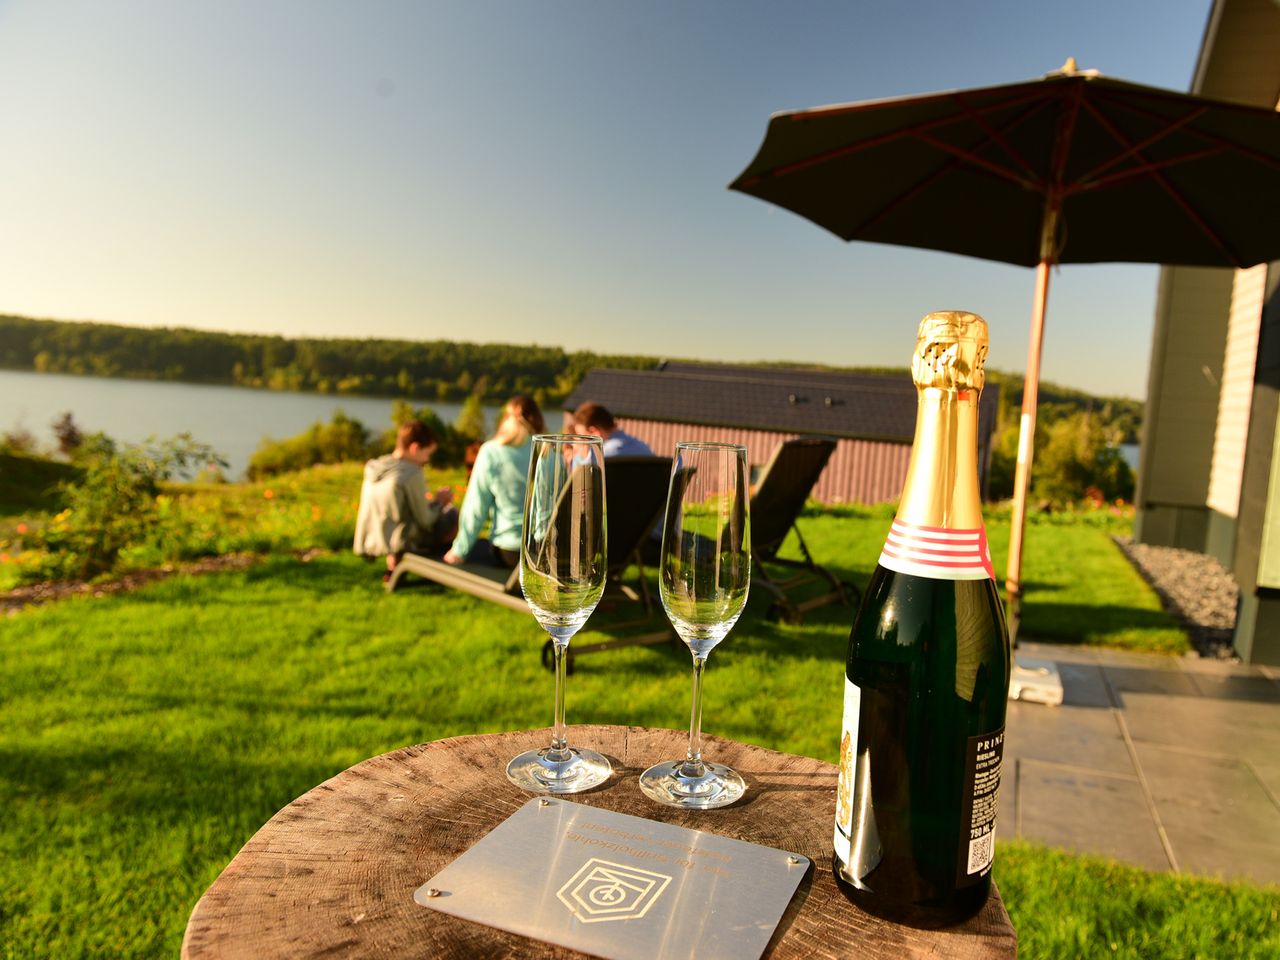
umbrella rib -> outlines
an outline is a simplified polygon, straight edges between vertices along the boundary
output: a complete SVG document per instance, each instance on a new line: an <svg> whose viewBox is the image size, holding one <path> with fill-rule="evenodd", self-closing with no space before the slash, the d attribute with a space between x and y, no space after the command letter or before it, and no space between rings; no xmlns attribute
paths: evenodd
<svg viewBox="0 0 1280 960"><path fill-rule="evenodd" d="M1184 132L1188 135L1223 147L1255 161L1274 168L1280 168L1280 158L1229 139L1213 132L1191 127ZM1162 123L1168 123L1167 119L1159 114L1127 101L1117 101L1118 105L1138 116ZM1259 108L1233 104L1218 103L1216 107L1232 107L1242 111L1255 111Z"/></svg>
<svg viewBox="0 0 1280 960"><path fill-rule="evenodd" d="M1166 138L1206 112L1207 108L1203 107L1192 112L1119 153L1078 178L1077 183L1093 180L1104 171L1126 159L1135 156L1152 144ZM1102 124L1102 115L1092 103L1085 102L1086 109Z"/></svg>
<svg viewBox="0 0 1280 960"><path fill-rule="evenodd" d="M909 136L918 136L932 129L959 122L960 118L948 115L914 125L895 129L875 137L825 151L763 171L741 181L740 189L748 190L769 178L785 176L829 161L884 145ZM1005 127L1007 129L1029 118L1043 108L1043 102L1037 100L1030 94L1001 101L984 108L989 111L1029 103L1032 108L1020 114ZM794 122L803 122L814 118L857 112L866 105L856 105L852 107L827 108L785 115L785 119ZM1007 172L1000 174L1018 183L1026 183L1015 175Z"/></svg>
<svg viewBox="0 0 1280 960"><path fill-rule="evenodd" d="M916 134L920 138L952 154L951 158L931 174L891 200L877 211L854 226L851 233L857 233L873 227L916 196L963 161L976 159L969 154L960 152L949 144ZM1043 105L1038 103L1031 110L1025 111L1009 120L1001 130L991 132L1000 135L1016 126L1041 109ZM1001 172L1002 176L1020 185L1038 192L1043 189L1043 182L1036 180L1027 180L1007 172Z"/></svg>
<svg viewBox="0 0 1280 960"><path fill-rule="evenodd" d="M1065 190L1069 194L1078 193L1107 188L1125 180L1154 173L1158 170L1221 154L1227 151L1227 146L1210 146L1198 151L1159 161L1143 161L1140 165L1096 179L1080 179Z"/></svg>
<svg viewBox="0 0 1280 960"><path fill-rule="evenodd" d="M1041 181L1023 176L1008 167L986 159L969 150L954 145L918 130L914 135L918 139L942 151L950 154L958 160L983 169L1011 182L1037 191L1043 187Z"/></svg>
<svg viewBox="0 0 1280 960"><path fill-rule="evenodd" d="M988 123L984 109L977 109L970 104L963 94L957 94L955 98L959 103L963 112L986 133L990 140L1000 146L1011 159L1021 167L1029 180L1037 180L1033 166L1026 161L1022 154L1004 137L1004 130L998 130ZM1006 129L1010 129L1037 111L1032 110L1016 118L1007 125ZM988 107L985 110L991 110L996 108Z"/></svg>
<svg viewBox="0 0 1280 960"><path fill-rule="evenodd" d="M1165 190L1186 215L1230 261L1238 265L1242 261L1235 251L1229 248L1222 237L1206 222L1159 170L1139 151L1134 151L1133 155L1144 164L1152 165L1150 177ZM1095 112L1094 117L1104 129L1124 147L1130 146L1127 137L1121 132L1102 114Z"/></svg>

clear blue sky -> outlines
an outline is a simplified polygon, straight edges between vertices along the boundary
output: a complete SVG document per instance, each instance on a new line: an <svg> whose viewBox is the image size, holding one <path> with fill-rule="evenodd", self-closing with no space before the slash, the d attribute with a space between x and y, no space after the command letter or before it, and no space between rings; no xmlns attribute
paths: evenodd
<svg viewBox="0 0 1280 960"><path fill-rule="evenodd" d="M1210 0L1078 0L1074 2L666 2L662 0L422 0L418 2L178 2L25 0L0 4L0 313L281 334L548 343L578 349L720 359L816 361L843 365L906 364L919 317L932 309L965 308L985 314L992 329L991 366L1022 371L1032 294L1031 270L945 254L843 242L792 214L725 188L756 152L770 114L778 110L1033 78L1076 56L1081 66L1142 83L1187 89L1206 22ZM1144 396L1157 272L1153 266L1064 267L1052 279L1043 378L1097 392Z"/></svg>

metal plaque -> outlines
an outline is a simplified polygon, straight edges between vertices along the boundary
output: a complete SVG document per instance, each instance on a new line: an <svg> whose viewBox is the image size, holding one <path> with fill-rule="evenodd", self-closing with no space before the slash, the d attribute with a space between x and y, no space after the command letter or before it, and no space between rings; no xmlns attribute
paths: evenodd
<svg viewBox="0 0 1280 960"><path fill-rule="evenodd" d="M431 909L612 960L652 960L656 958L753 958L761 956L810 862L805 856L558 799L534 798L417 890L414 900Z"/></svg>

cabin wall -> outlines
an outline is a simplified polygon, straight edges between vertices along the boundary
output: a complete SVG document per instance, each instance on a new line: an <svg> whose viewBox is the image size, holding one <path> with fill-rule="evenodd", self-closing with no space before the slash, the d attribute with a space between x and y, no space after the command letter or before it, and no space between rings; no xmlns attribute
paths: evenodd
<svg viewBox="0 0 1280 960"><path fill-rule="evenodd" d="M900 496L910 453L910 443L841 439L812 493L813 498L824 503L856 502L870 504L896 500ZM650 421L619 417L616 421L623 430L647 443L656 454L670 457L677 441L685 440L739 443L747 447L750 464L764 464L769 460L778 444L798 435L778 432Z"/></svg>

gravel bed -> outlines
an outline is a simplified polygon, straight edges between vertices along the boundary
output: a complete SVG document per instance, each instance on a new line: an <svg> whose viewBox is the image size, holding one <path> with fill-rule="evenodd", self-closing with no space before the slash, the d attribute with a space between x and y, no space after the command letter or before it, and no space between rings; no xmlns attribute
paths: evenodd
<svg viewBox="0 0 1280 960"><path fill-rule="evenodd" d="M1200 656L1219 659L1238 659L1232 644L1239 589L1231 574L1213 557L1188 550L1137 543L1126 537L1114 537L1115 542L1159 596L1165 608L1181 622Z"/></svg>

